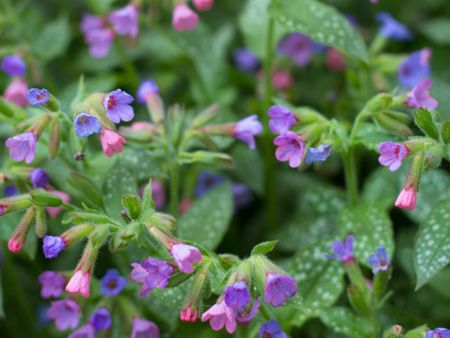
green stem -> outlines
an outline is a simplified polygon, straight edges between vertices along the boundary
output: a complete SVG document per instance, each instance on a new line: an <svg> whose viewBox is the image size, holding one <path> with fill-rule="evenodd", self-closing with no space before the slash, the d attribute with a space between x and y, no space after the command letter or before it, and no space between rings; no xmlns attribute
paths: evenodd
<svg viewBox="0 0 450 338"><path fill-rule="evenodd" d="M346 187L348 198L348 200L351 205L357 205L358 196L357 177L355 161L355 157L353 149L350 148L349 151L343 154L343 163L346 183Z"/></svg>
<svg viewBox="0 0 450 338"><path fill-rule="evenodd" d="M172 216L177 217L178 213L179 195L179 168L178 163L174 162L177 160L173 159L172 158L172 163L170 171L170 211Z"/></svg>

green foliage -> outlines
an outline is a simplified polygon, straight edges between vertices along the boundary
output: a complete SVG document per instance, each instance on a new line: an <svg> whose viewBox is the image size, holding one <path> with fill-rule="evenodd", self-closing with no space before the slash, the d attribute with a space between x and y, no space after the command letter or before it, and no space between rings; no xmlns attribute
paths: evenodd
<svg viewBox="0 0 450 338"><path fill-rule="evenodd" d="M447 33L450 29L450 20L447 18L435 18L424 23L421 28L422 32L431 40L436 43L444 45L450 44L450 38Z"/></svg>
<svg viewBox="0 0 450 338"><path fill-rule="evenodd" d="M414 112L414 120L416 124L424 133L426 135L436 140L439 140L439 131L434 120L432 115L430 111L423 109L421 109Z"/></svg>
<svg viewBox="0 0 450 338"><path fill-rule="evenodd" d="M62 16L57 19L48 23L33 42L32 48L34 52L42 60L47 62L63 54L66 50L71 38L71 32L68 17L66 16Z"/></svg>
<svg viewBox="0 0 450 338"><path fill-rule="evenodd" d="M343 307L334 307L320 313L320 318L323 323L336 333L339 333L353 337L364 338L369 338L374 336L373 330L369 320L365 318L357 316L353 313L347 308Z"/></svg>

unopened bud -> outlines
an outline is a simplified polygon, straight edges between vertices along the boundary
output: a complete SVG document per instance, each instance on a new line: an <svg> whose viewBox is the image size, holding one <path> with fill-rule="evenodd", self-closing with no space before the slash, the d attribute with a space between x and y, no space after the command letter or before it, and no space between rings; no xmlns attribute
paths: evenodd
<svg viewBox="0 0 450 338"><path fill-rule="evenodd" d="M221 107L217 104L213 104L207 108L196 117L192 122L192 127L195 128L199 128L207 124L208 123L217 116L220 108Z"/></svg>
<svg viewBox="0 0 450 338"><path fill-rule="evenodd" d="M160 125L164 120L164 106L160 96L158 94L154 93L155 94L148 95L146 98L146 103L148 111L152 120L155 124Z"/></svg>
<svg viewBox="0 0 450 338"><path fill-rule="evenodd" d="M57 207L62 205L63 203L62 199L55 194L46 191L42 189L36 189L30 192L30 193L33 204L39 207Z"/></svg>
<svg viewBox="0 0 450 338"><path fill-rule="evenodd" d="M50 159L52 159L56 157L58 153L60 144L60 124L58 119L54 118L51 123L50 136L48 148L48 155Z"/></svg>
<svg viewBox="0 0 450 338"><path fill-rule="evenodd" d="M347 288L347 292L348 298L351 304L356 311L365 315L369 314L370 310L369 305L371 304L367 304L366 299L364 292L366 292L366 290L362 290L356 285L352 284Z"/></svg>
<svg viewBox="0 0 450 338"><path fill-rule="evenodd" d="M21 194L23 195L19 195L0 199L0 216L5 214L11 212L18 210L27 208L31 206L32 204L31 198L30 194Z"/></svg>
<svg viewBox="0 0 450 338"><path fill-rule="evenodd" d="M94 230L94 226L90 224L82 224L80 225L74 226L67 230L60 236L66 245L66 247L72 245L85 238Z"/></svg>
<svg viewBox="0 0 450 338"><path fill-rule="evenodd" d="M143 221L146 224L150 224L156 226L160 229L165 232L169 232L174 230L175 228L175 223L176 221L174 217L168 214L158 212L154 212L145 218Z"/></svg>
<svg viewBox="0 0 450 338"><path fill-rule="evenodd" d="M21 219L16 229L10 238L8 242L8 249L13 253L18 253L23 247L26 241L27 235L30 229L32 221L35 215L35 208L32 207L27 210Z"/></svg>
<svg viewBox="0 0 450 338"><path fill-rule="evenodd" d="M220 153L204 151L196 151L192 152L183 152L179 155L178 159L180 164L197 163L201 163L205 164L222 166L229 167L234 165L234 161L232 157L224 153Z"/></svg>
<svg viewBox="0 0 450 338"><path fill-rule="evenodd" d="M38 237L41 238L45 236L47 232L47 226L46 221L45 210L46 209L37 207L36 209L35 226L35 232Z"/></svg>

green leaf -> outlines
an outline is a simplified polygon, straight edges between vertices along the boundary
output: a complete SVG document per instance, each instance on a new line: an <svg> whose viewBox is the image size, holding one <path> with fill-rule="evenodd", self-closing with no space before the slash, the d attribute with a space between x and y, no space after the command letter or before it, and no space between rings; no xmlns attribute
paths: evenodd
<svg viewBox="0 0 450 338"><path fill-rule="evenodd" d="M265 255L270 252L273 251L277 243L277 241L275 240L273 241L268 241L260 243L253 247L252 252L251 250L251 255Z"/></svg>
<svg viewBox="0 0 450 338"><path fill-rule="evenodd" d="M444 45L446 44L450 44L450 35L446 33L450 31L450 20L447 18L436 18L425 22L421 28L422 32L431 40L436 43Z"/></svg>
<svg viewBox="0 0 450 338"><path fill-rule="evenodd" d="M373 326L370 321L366 318L360 317L354 314L350 309L343 307L334 307L320 312L320 318L322 322L332 330L337 333L348 335L352 337L365 338L369 338L374 337Z"/></svg>
<svg viewBox="0 0 450 338"><path fill-rule="evenodd" d="M249 149L246 145L241 144L237 144L231 151L231 155L235 160L235 165L233 169L233 174L240 180L244 183L251 187L253 190L259 194L263 194L264 188L263 170L264 166L259 152L253 151Z"/></svg>
<svg viewBox="0 0 450 338"><path fill-rule="evenodd" d="M360 205L355 207L350 207L342 210L339 215L337 223L339 231L343 236L350 234L354 234L355 238L355 246L354 250L356 256L361 263L368 266L368 257L375 252L377 247L381 246L385 247L390 258L393 255L394 247L392 224L388 214L383 208L373 205Z"/></svg>
<svg viewBox="0 0 450 338"><path fill-rule="evenodd" d="M2 279L3 281L2 275L0 270L0 318L4 318L5 316L4 305L4 301Z"/></svg>
<svg viewBox="0 0 450 338"><path fill-rule="evenodd" d="M435 75L434 74L431 78L433 82L433 85L430 91L431 96L436 99L439 103L439 108L440 115L443 121L450 120L450 95L448 95L450 88L450 84L445 77L440 78Z"/></svg>
<svg viewBox="0 0 450 338"><path fill-rule="evenodd" d="M222 239L228 228L231 218L233 209L233 205L231 187L229 183L224 183L210 190L203 196L194 202L188 212L182 215L177 223L178 234L181 238L199 243L203 245L208 249L214 250Z"/></svg>
<svg viewBox="0 0 450 338"><path fill-rule="evenodd" d="M355 140L355 144L362 144L367 148L378 152L378 144L384 141L394 140L392 134L385 129L380 126L376 125L372 123L361 123L361 124L357 131Z"/></svg>
<svg viewBox="0 0 450 338"><path fill-rule="evenodd" d="M428 110L422 109L420 109L414 112L414 119L415 123L423 132L423 133L432 138L436 140L439 140L439 132L436 124L433 118L433 115Z"/></svg>
<svg viewBox="0 0 450 338"><path fill-rule="evenodd" d="M380 167L371 173L364 183L362 194L362 201L367 204L377 204L385 209L389 209L393 207L398 194L401 188L399 174L396 172L392 173L386 167Z"/></svg>
<svg viewBox="0 0 450 338"><path fill-rule="evenodd" d="M450 199L447 199L434 207L432 211L428 214L427 219L421 224L416 238L415 253L415 267L417 278L417 284L416 289L418 289L430 280L435 274L446 266L450 261Z"/></svg>
<svg viewBox="0 0 450 338"><path fill-rule="evenodd" d="M290 31L303 33L309 36L317 42L334 47L346 54L362 61L367 61L367 51L363 39L344 16L331 6L312 0L273 0L269 8L270 15L281 25Z"/></svg>
<svg viewBox="0 0 450 338"><path fill-rule="evenodd" d="M70 27L68 19L66 16L62 16L57 19L47 24L44 28L33 41L32 48L35 54L44 61L49 61L61 55L65 52L70 41L71 35Z"/></svg>
<svg viewBox="0 0 450 338"><path fill-rule="evenodd" d="M446 121L443 125L441 129L441 136L443 141L448 144L450 143L450 121Z"/></svg>
<svg viewBox="0 0 450 338"><path fill-rule="evenodd" d="M132 219L137 219L141 213L142 208L142 204L140 199L138 196L134 195L124 195L122 198L122 203L123 207L127 210L129 214Z"/></svg>
<svg viewBox="0 0 450 338"><path fill-rule="evenodd" d="M71 172L67 180L70 185L81 193L83 197L83 201L95 206L102 208L104 207L103 197L102 196L100 187L94 182L91 178L84 174L79 172Z"/></svg>

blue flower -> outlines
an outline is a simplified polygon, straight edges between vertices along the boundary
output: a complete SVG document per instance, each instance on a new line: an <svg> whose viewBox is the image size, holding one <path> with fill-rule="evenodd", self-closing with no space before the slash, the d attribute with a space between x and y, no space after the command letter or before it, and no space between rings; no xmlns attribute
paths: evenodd
<svg viewBox="0 0 450 338"><path fill-rule="evenodd" d="M245 308L249 304L251 297L247 283L242 280L240 280L228 286L224 292L224 296L226 305L231 308L235 310L241 310Z"/></svg>
<svg viewBox="0 0 450 338"><path fill-rule="evenodd" d="M134 112L133 107L129 105L134 101L132 96L126 92L120 89L117 89L107 94L103 101L103 105L106 111L108 118L114 123L118 124L121 120L126 122L131 121L134 117Z"/></svg>
<svg viewBox="0 0 450 338"><path fill-rule="evenodd" d="M16 55L11 55L9 56L5 56L2 61L1 65L1 69L9 76L13 77L15 76L20 77L24 75L26 71L26 64L22 58L20 56Z"/></svg>
<svg viewBox="0 0 450 338"><path fill-rule="evenodd" d="M326 256L331 259L335 259L345 264L347 264L353 262L354 258L353 246L354 242L354 237L353 235L349 235L344 241L337 240L333 243L332 248L334 254L330 256Z"/></svg>
<svg viewBox="0 0 450 338"><path fill-rule="evenodd" d="M12 184L9 184L4 187L4 193L6 197L11 197L19 194L19 191L16 185Z"/></svg>
<svg viewBox="0 0 450 338"><path fill-rule="evenodd" d="M102 128L102 126L99 122L96 117L87 113L80 113L75 117L74 122L74 126L77 136L83 138L100 132Z"/></svg>
<svg viewBox="0 0 450 338"><path fill-rule="evenodd" d="M395 19L388 13L384 12L379 12L376 16L377 21L381 23L380 33L383 37L401 41L402 40L412 40L412 34L406 26L399 22Z"/></svg>
<svg viewBox="0 0 450 338"><path fill-rule="evenodd" d="M233 54L233 58L237 68L245 72L252 73L258 71L261 66L261 63L257 56L254 54L249 50L245 48L238 48L234 50Z"/></svg>
<svg viewBox="0 0 450 338"><path fill-rule="evenodd" d="M332 148L330 144L321 144L319 147L315 148L309 148L307 152L305 162L306 164L310 164L314 162L324 162L330 155L332 151Z"/></svg>
<svg viewBox="0 0 450 338"><path fill-rule="evenodd" d="M450 330L445 328L437 328L433 330L428 330L426 333L426 337L424 338L450 338Z"/></svg>
<svg viewBox="0 0 450 338"><path fill-rule="evenodd" d="M374 274L378 273L380 271L387 271L389 268L389 261L387 253L385 248L381 246L376 248L376 252L369 257L368 261L369 263L373 268L372 270Z"/></svg>
<svg viewBox="0 0 450 338"><path fill-rule="evenodd" d="M36 88L31 88L27 93L27 99L28 103L34 106L47 104L49 101L49 94L48 90L44 88L40 89Z"/></svg>
<svg viewBox="0 0 450 338"><path fill-rule="evenodd" d="M144 80L139 86L136 95L138 102L142 104L145 104L149 95L159 94L159 88L157 84L154 81L150 80Z"/></svg>
<svg viewBox="0 0 450 338"><path fill-rule="evenodd" d="M110 328L112 323L111 317L109 312L108 309L104 308L100 308L94 312L89 321L89 323L93 326L94 330L96 333L100 331L106 330Z"/></svg>
<svg viewBox="0 0 450 338"><path fill-rule="evenodd" d="M119 275L118 271L114 269L109 269L105 275L101 280L101 289L103 294L107 296L113 296L118 294L123 290L127 283L127 279Z"/></svg>
<svg viewBox="0 0 450 338"><path fill-rule="evenodd" d="M421 80L427 80L430 76L430 70L429 61L431 57L431 49L425 48L421 50L413 53L406 58L401 64L398 70L398 76L401 83L404 87L408 88L412 88L418 85Z"/></svg>
<svg viewBox="0 0 450 338"><path fill-rule="evenodd" d="M198 182L195 188L195 193L196 197L200 197L202 196L208 191L216 186L220 184L225 180L224 176L220 175L214 174L204 171L199 174Z"/></svg>
<svg viewBox="0 0 450 338"><path fill-rule="evenodd" d="M29 177L32 184L34 188L46 188L49 178L48 173L44 170L40 168L35 168L30 172Z"/></svg>
<svg viewBox="0 0 450 338"><path fill-rule="evenodd" d="M284 333L278 323L274 320L270 320L262 325L259 331L258 337L261 338L286 338L288 337L286 333Z"/></svg>

